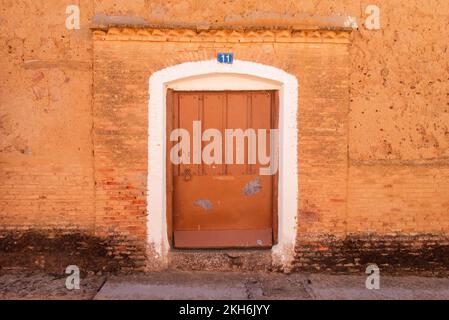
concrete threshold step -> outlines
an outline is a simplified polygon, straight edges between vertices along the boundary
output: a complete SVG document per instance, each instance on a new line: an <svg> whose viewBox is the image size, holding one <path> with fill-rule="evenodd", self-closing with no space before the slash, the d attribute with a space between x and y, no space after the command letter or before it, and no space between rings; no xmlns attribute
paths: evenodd
<svg viewBox="0 0 449 320"><path fill-rule="evenodd" d="M169 254L169 269L189 271L220 271L224 272L229 271L254 272L259 271L271 271L272 265L271 250L172 250Z"/></svg>

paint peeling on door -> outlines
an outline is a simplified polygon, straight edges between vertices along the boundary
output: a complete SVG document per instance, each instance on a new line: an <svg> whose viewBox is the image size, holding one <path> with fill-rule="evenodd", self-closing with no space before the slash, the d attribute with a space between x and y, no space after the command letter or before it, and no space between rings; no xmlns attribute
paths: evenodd
<svg viewBox="0 0 449 320"><path fill-rule="evenodd" d="M247 196L252 196L260 192L262 188L261 184L260 177L258 177L254 180L252 180L247 183L243 189L243 194Z"/></svg>
<svg viewBox="0 0 449 320"><path fill-rule="evenodd" d="M212 202L208 200L200 199L196 200L195 200L193 204L196 206L200 207L206 211L208 211L212 209L213 207Z"/></svg>

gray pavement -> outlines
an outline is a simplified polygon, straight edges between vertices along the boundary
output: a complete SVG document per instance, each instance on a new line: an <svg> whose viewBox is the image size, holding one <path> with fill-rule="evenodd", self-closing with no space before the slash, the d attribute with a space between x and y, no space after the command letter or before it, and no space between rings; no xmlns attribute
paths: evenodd
<svg viewBox="0 0 449 320"><path fill-rule="evenodd" d="M379 299L402 299L406 300L417 299L440 299L449 300L449 279L443 278L430 278L410 276L400 277L380 276L380 290L368 290L365 285L366 275L359 275L289 274L291 275L263 273L259 274L187 272L167 272L163 273L121 277L109 277L93 299L184 299L192 300L203 299L223 300L234 299L252 300L257 299L306 299L362 299L366 300Z"/></svg>
<svg viewBox="0 0 449 320"><path fill-rule="evenodd" d="M67 275L49 274L38 272L29 273L21 272L4 272L0 274L0 299L116 299L138 299L142 300L151 299L181 299L194 300L203 299L226 300L238 299L244 300L265 299L298 299L302 300L319 299L438 299L449 300L449 278L406 276L380 276L380 290L369 290L365 288L366 274L356 275L301 274L253 273L187 272L167 271L169 272L126 275L119 275L115 276L91 273L82 277L79 290L67 290L65 284Z"/></svg>

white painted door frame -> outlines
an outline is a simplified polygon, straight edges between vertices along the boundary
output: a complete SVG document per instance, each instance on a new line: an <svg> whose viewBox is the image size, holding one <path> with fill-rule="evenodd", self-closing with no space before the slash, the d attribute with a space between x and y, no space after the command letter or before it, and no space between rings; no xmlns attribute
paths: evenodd
<svg viewBox="0 0 449 320"><path fill-rule="evenodd" d="M167 266L170 246L167 235L166 204L166 89L171 88L179 90L227 90L250 90L273 89L279 90L279 130L280 134L279 153L278 212L278 242L271 250L274 264L284 268L289 268L294 259L294 252L297 228L298 196L298 126L297 118L298 100L298 83L296 77L280 69L252 62L237 60L232 64L221 64L214 60L188 62L166 68L152 74L149 80L148 133L148 169L147 192L147 237L150 251L161 267ZM208 75L210 81L202 82L201 79L207 79ZM222 81L232 77L234 81Z"/></svg>

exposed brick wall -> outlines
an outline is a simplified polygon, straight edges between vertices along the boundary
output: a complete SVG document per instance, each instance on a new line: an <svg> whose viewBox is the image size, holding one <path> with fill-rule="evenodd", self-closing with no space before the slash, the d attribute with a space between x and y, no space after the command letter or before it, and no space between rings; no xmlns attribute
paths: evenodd
<svg viewBox="0 0 449 320"><path fill-rule="evenodd" d="M8 230L0 230L0 265L2 270L16 270L39 269L57 273L63 272L68 265L77 265L83 273L89 271L112 272L134 270L142 270L142 263L132 255L137 251L125 238L115 235L111 237L105 236L100 237L93 234L91 230L78 227L60 229L56 227L41 227L37 230L20 227L12 228ZM124 241L128 242L128 246L123 245Z"/></svg>
<svg viewBox="0 0 449 320"><path fill-rule="evenodd" d="M126 61L117 60L114 56L104 56L98 54L97 43L95 48L94 119L94 133L96 180L96 226L98 234L114 236L118 234L123 238L122 244L118 249L118 253L122 250L127 251L131 248L138 249L133 254L133 258L139 261L141 265L145 263L146 243L146 190L147 168L147 101L148 97L147 88L148 81L141 70L126 65ZM121 54L117 52L115 56L120 58Z"/></svg>
<svg viewBox="0 0 449 320"><path fill-rule="evenodd" d="M66 226L93 227L95 218L94 213L93 199L94 199L93 173L91 168L86 168L62 166L49 166L42 165L25 169L23 167L11 166L0 172L0 198L3 212L8 213L0 216L0 228L18 225L30 228L38 226L46 228Z"/></svg>
<svg viewBox="0 0 449 320"><path fill-rule="evenodd" d="M418 272L424 274L445 276L449 275L449 240L447 236L440 234L420 234L416 235L394 234L386 235L361 233L348 234L341 238L330 234L301 235L297 242L296 257L293 270L298 271L341 272L364 273L368 265L376 264L382 272L403 274L412 274Z"/></svg>
<svg viewBox="0 0 449 320"><path fill-rule="evenodd" d="M384 234L394 233L408 235L421 234L448 234L449 226L449 168L438 164L428 165L405 165L393 164L387 165L383 164L361 165L355 164L350 167L349 178L349 198L347 216L347 233L361 233L366 232Z"/></svg>

